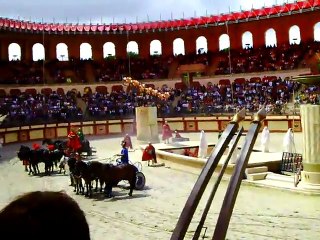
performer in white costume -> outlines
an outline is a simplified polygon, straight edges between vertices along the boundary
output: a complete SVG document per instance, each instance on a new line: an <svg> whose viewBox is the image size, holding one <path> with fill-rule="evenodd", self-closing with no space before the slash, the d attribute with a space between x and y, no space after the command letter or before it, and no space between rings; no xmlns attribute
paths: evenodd
<svg viewBox="0 0 320 240"><path fill-rule="evenodd" d="M295 148L293 132L291 128L290 127L284 137L283 142L283 152L286 152L295 153Z"/></svg>
<svg viewBox="0 0 320 240"><path fill-rule="evenodd" d="M261 137L261 146L262 152L269 152L270 137L270 133L268 128L269 127L265 126L262 132Z"/></svg>
<svg viewBox="0 0 320 240"><path fill-rule="evenodd" d="M206 139L205 132L202 130L200 134L200 143L199 147L198 156L200 158L205 158L207 157L208 143Z"/></svg>

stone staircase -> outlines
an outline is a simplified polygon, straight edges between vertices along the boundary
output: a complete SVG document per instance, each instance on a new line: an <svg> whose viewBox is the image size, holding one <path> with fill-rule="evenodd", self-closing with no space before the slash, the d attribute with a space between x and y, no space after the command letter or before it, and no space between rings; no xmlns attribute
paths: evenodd
<svg viewBox="0 0 320 240"><path fill-rule="evenodd" d="M252 181L262 180L266 179L266 178L268 174L268 167L266 166L259 166L261 167L256 167L246 168L245 172L245 176L247 180Z"/></svg>

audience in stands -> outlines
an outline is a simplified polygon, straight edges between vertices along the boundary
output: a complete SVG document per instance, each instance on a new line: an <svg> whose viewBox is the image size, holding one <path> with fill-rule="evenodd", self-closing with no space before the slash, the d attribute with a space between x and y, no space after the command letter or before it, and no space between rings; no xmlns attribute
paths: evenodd
<svg viewBox="0 0 320 240"><path fill-rule="evenodd" d="M3 124L8 125L21 125L21 122L28 124L46 122L58 122L118 118L133 117L135 107L142 106L157 106L160 117L190 114L201 114L232 113L244 107L249 112L254 112L264 104L268 112L280 114L285 113L286 105L294 98L296 104L305 103L319 103L319 88L314 86L302 89L301 93L293 95L299 88L299 84L293 82L288 79L283 79L272 76L261 77L254 77L250 79L238 78L231 84L228 79L220 80L219 84L209 84L203 87L199 83L188 88L182 87L176 87L172 89L157 89L171 92L168 100L164 101L144 93L140 93L134 89L111 89L111 92L105 91L99 92L86 91L82 97L73 92L64 93L63 91L38 93L13 91L8 94L0 93L0 114L9 114ZM41 61L28 63L16 61L2 63L0 69L3 73L0 77L0 83L33 84L43 83L44 69L52 81L57 83L74 82L87 82L86 76L88 71L92 73L97 82L118 81L130 73L133 79L167 78L171 64L178 67L183 64L202 64L206 65L217 64L216 74L244 73L266 71L289 70L306 66L306 60L320 50L320 42L309 42L298 45L291 45L285 44L277 47L271 46L264 48L250 48L238 50L231 50L231 72L228 51L223 51L216 53L202 51L197 54L179 55L167 58L152 56L148 59L144 59L134 56L129 59L117 59L110 57L102 61L84 60L79 60L72 58L66 62L55 60L44 63ZM87 105L86 109L77 106L77 98L81 98Z"/></svg>

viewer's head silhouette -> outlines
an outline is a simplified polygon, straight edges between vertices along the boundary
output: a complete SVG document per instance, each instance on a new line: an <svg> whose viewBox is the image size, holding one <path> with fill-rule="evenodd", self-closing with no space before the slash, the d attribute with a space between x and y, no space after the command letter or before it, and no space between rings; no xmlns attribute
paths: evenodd
<svg viewBox="0 0 320 240"><path fill-rule="evenodd" d="M0 211L0 231L3 236L7 236L7 239L26 239L39 240L41 239L52 240L56 239L65 240L75 239L80 240L90 240L90 236L89 227L84 214L77 203L69 196L65 192L35 191L20 196Z"/></svg>

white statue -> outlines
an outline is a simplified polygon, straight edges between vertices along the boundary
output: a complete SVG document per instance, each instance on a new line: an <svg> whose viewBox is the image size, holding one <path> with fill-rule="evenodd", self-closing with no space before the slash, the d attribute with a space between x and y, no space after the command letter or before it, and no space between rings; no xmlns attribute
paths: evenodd
<svg viewBox="0 0 320 240"><path fill-rule="evenodd" d="M200 143L199 147L198 156L200 158L206 158L207 156L208 147L208 143L206 139L205 132L202 130L200 134Z"/></svg>
<svg viewBox="0 0 320 240"><path fill-rule="evenodd" d="M287 152L294 153L295 151L294 137L293 132L291 128L290 127L284 137L283 142L283 152Z"/></svg>
<svg viewBox="0 0 320 240"><path fill-rule="evenodd" d="M262 132L261 137L261 146L262 152L269 152L270 137L270 133L268 127L265 126Z"/></svg>

